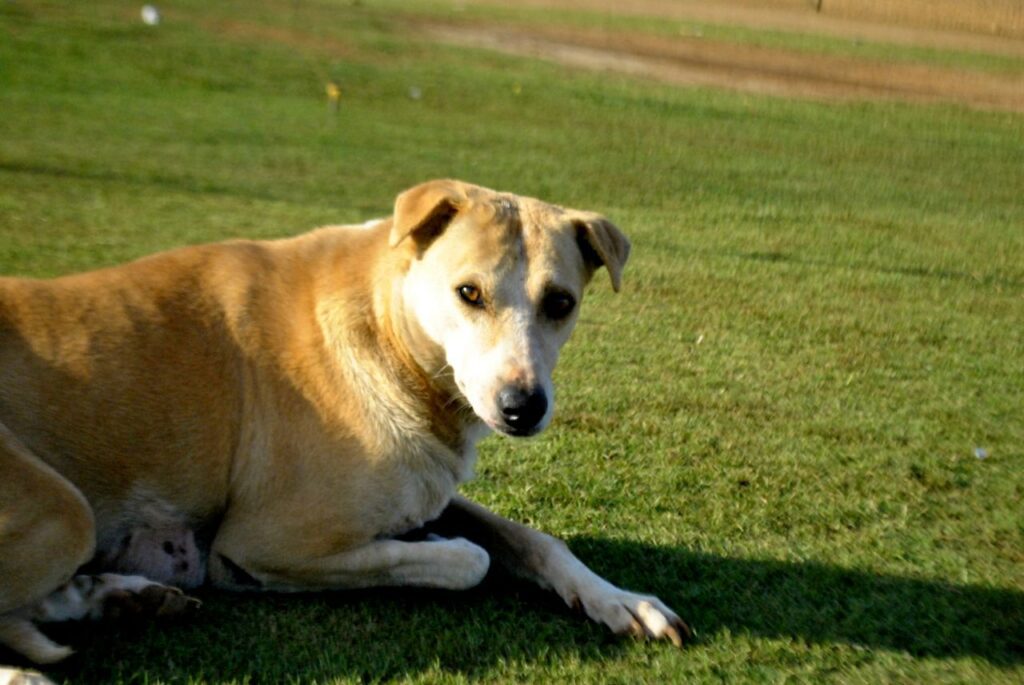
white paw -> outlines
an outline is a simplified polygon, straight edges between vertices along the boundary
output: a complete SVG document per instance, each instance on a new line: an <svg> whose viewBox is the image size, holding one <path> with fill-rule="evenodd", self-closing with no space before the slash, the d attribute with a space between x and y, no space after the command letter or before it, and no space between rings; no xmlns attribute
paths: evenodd
<svg viewBox="0 0 1024 685"><path fill-rule="evenodd" d="M485 578L490 566L490 556L484 548L464 538L459 537L450 539L444 538L431 534L428 538L428 543L444 547L445 571L448 576L443 586L452 589L467 589L477 585Z"/></svg>
<svg viewBox="0 0 1024 685"><path fill-rule="evenodd" d="M669 639L674 645L679 646L692 637L691 629L670 609L656 597L629 592L610 586L582 593L566 599L569 605L582 610L589 617L596 622L605 624L616 634L627 634L642 638L659 639Z"/></svg>
<svg viewBox="0 0 1024 685"><path fill-rule="evenodd" d="M115 574L103 574L97 577L97 587L93 597L92 617L106 619L151 616L170 616L186 614L194 611L202 605L200 601L183 593L180 589L155 582L141 576L127 576Z"/></svg>
<svg viewBox="0 0 1024 685"><path fill-rule="evenodd" d="M0 666L0 685L53 685L53 682L42 674L36 671L31 671Z"/></svg>

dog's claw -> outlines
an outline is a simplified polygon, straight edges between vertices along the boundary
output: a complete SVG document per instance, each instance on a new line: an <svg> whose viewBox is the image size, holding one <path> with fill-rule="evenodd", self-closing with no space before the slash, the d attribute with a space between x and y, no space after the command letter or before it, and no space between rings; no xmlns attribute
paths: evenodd
<svg viewBox="0 0 1024 685"><path fill-rule="evenodd" d="M685 623L680 620L673 622L670 626L665 629L664 634L672 643L676 648L682 648L684 644L692 639L692 632Z"/></svg>
<svg viewBox="0 0 1024 685"><path fill-rule="evenodd" d="M692 638L692 632L687 624L657 598L616 590L612 596L601 598L605 601L582 602L585 613L594 620L605 624L618 634L632 636L638 639L653 640L667 640L677 647L681 647Z"/></svg>
<svg viewBox="0 0 1024 685"><path fill-rule="evenodd" d="M694 639L694 635L693 631L686 622L681 619L677 619L677 622L674 627L680 640L679 644L676 646L681 646L685 643L692 641Z"/></svg>

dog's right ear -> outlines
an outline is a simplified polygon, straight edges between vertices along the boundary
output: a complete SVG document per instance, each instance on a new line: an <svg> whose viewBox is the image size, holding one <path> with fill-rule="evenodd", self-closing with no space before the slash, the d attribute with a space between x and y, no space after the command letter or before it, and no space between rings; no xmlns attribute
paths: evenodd
<svg viewBox="0 0 1024 685"><path fill-rule="evenodd" d="M392 227L389 238L390 247L395 247L411 235L423 248L441 233L467 201L467 197L459 182L451 180L435 180L423 183L401 193L396 199Z"/></svg>

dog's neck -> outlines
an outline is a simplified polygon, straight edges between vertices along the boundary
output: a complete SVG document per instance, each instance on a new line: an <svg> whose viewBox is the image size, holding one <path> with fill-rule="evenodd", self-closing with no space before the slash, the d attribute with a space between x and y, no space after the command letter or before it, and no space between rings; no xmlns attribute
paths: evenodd
<svg viewBox="0 0 1024 685"><path fill-rule="evenodd" d="M362 420L353 428L372 452L385 459L441 461L458 482L471 477L476 442L486 434L481 423L456 388L442 348L427 337L405 304L401 293L409 256L387 247L386 232L381 232L361 258L371 259L378 265L365 277L343 289L332 288L332 274L352 273L344 262L351 257L342 252L321 249L324 288L315 295L315 315L328 356L324 359L335 368L332 375L358 407Z"/></svg>
<svg viewBox="0 0 1024 685"><path fill-rule="evenodd" d="M375 279L374 314L376 326L380 333L382 347L388 351L395 362L396 371L405 387L417 400L430 422L432 433L445 444L460 452L469 440L475 444L479 431L473 430L480 422L457 388L442 347L427 336L413 312L406 305L403 294L405 267L400 256L389 263L386 275Z"/></svg>

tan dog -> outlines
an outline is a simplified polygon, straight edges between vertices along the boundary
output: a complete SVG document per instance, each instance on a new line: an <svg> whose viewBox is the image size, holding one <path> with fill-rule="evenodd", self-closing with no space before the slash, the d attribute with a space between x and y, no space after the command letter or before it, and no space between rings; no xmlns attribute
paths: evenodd
<svg viewBox="0 0 1024 685"><path fill-rule="evenodd" d="M459 483L471 477L477 441L491 430L520 437L544 429L553 413L552 369L576 319L584 287L596 267L606 266L617 291L630 243L603 217L453 181L432 181L400 194L392 218L356 227L328 227L295 238L269 242L230 242L165 252L115 268L50 280L0 279L0 641L42 664L71 653L39 633L35 623L130 612L175 613L194 605L180 590L204 582L230 589L298 590L407 585L459 589L479 584L493 559L517 575L533 580L615 631L680 641L689 631L660 600L618 589L594 574L552 537L503 519L455 494ZM471 538L394 539L442 515L445 526Z"/></svg>

